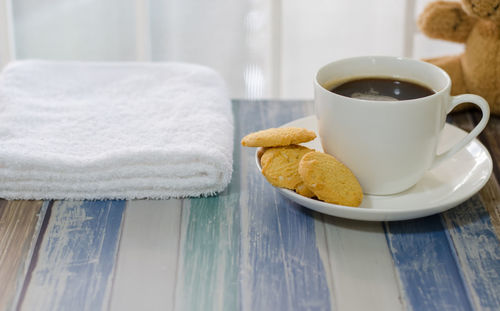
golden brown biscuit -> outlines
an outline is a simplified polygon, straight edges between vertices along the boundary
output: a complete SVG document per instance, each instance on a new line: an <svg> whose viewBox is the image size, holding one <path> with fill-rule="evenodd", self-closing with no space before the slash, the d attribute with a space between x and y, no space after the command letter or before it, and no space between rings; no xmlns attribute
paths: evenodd
<svg viewBox="0 0 500 311"><path fill-rule="evenodd" d="M298 187L300 192L307 194L306 189L302 186L303 182L298 172L298 166L301 158L306 154L314 150L298 145L289 145L291 146L269 148L264 153L261 158L262 173L273 186L296 190Z"/></svg>
<svg viewBox="0 0 500 311"><path fill-rule="evenodd" d="M360 205L363 197L361 186L354 175L347 167L332 156L321 152L310 152L303 156L299 164L298 170L301 177L305 184L319 199L329 203L356 207Z"/></svg>
<svg viewBox="0 0 500 311"><path fill-rule="evenodd" d="M310 141L316 138L316 134L312 131L308 130L304 128L288 127L284 127L282 128L272 128L252 133L247 135L242 139L241 144L248 147L271 147L284 146L306 142Z"/></svg>
<svg viewBox="0 0 500 311"><path fill-rule="evenodd" d="M305 182L302 182L295 187L295 191L299 194L306 197L311 198L315 196L315 194L308 188L307 187L304 183Z"/></svg>

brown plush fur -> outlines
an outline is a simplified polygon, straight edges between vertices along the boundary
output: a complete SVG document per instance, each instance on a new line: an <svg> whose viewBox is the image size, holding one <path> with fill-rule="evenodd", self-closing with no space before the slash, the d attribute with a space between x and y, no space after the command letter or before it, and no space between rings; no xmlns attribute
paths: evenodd
<svg viewBox="0 0 500 311"><path fill-rule="evenodd" d="M432 38L441 39L457 42L465 43L465 50L462 54L455 56L447 56L425 60L445 69L452 79L452 94L469 93L477 94L485 98L489 103L492 114L500 115L500 63L500 0L462 0L461 3L455 2L437 1L429 4L419 16L418 25L423 33Z"/></svg>

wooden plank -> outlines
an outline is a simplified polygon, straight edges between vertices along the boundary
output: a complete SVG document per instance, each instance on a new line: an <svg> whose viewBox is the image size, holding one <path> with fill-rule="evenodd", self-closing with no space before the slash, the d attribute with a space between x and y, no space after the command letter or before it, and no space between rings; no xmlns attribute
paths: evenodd
<svg viewBox="0 0 500 311"><path fill-rule="evenodd" d="M471 305L468 292L463 283L463 277L457 265L455 252L449 241L447 233L441 221L440 214L408 221L386 223L386 235L400 283L403 299L408 309L419 310L471 310Z"/></svg>
<svg viewBox="0 0 500 311"><path fill-rule="evenodd" d="M388 240L393 251L396 265L402 284L403 292L411 307L415 309L447 309L456 310L473 308L477 309L494 310L500 308L498 294L500 287L500 248L498 230L500 208L497 179L493 176L481 192L480 196L476 196L457 207L442 214L442 221L445 226L441 228L438 216L429 217L426 223L408 222L412 226L402 225L407 223L388 224ZM497 176L500 157L498 137L500 132L498 118L493 117L480 138L492 155L495 171ZM453 113L447 120L469 132L481 118L476 111ZM412 245L418 253L412 252L406 245ZM399 231L397 235L392 234L395 228Z"/></svg>
<svg viewBox="0 0 500 311"><path fill-rule="evenodd" d="M313 215L306 209L286 199L267 183L255 166L255 148L243 148L241 156L241 187L242 191L240 200L242 231L241 280L243 310L308 310L330 310L331 300L326 271L316 243L315 221ZM280 125L302 116L312 113L312 106L299 102L242 102L236 118L240 121L242 127L239 132L240 138L250 132Z"/></svg>
<svg viewBox="0 0 500 311"><path fill-rule="evenodd" d="M0 282L2 290L0 290L0 310L8 310L15 309L27 274L40 229L44 220L46 210L49 202L37 201L12 201L0 200Z"/></svg>
<svg viewBox="0 0 500 311"><path fill-rule="evenodd" d="M248 169L248 195L242 196L241 208L246 209L242 214L242 229L244 233L242 252L242 280L243 310L277 309L282 310L299 310L303 309L330 310L331 302L326 271L316 243L316 234L313 215L304 208L286 199L264 181L259 172L252 172ZM256 165L253 163L244 165ZM253 162L253 158L248 162Z"/></svg>
<svg viewBox="0 0 500 311"><path fill-rule="evenodd" d="M107 308L111 286L114 265L119 241L122 218L125 207L125 201L56 201L52 207L50 219L37 256L37 260L33 268L20 309L25 310L101 310Z"/></svg>
<svg viewBox="0 0 500 311"><path fill-rule="evenodd" d="M500 134L500 118L492 116L487 126L479 138L488 149L492 157L494 169L494 174L480 192L480 196L476 196L462 205L443 214L443 219L449 232L451 242L456 250L458 263L462 272L473 305L476 309L495 310L500 309L500 298L498 294L500 290L500 245L499 241L500 233L500 190L498 180L500 176L500 142L498 138ZM475 110L452 115L452 122L470 131L480 119L480 113Z"/></svg>
<svg viewBox="0 0 500 311"><path fill-rule="evenodd" d="M240 305L239 285L240 243L240 211L238 207L240 192L240 174L238 160L240 156L239 140L238 136L240 124L245 121L236 119L235 124L235 146L233 156L234 162L232 180L227 189L216 196L205 198L185 199L182 214L181 237L181 244L175 303L175 310L237 310ZM236 112L242 104L236 103L232 106Z"/></svg>
<svg viewBox="0 0 500 311"><path fill-rule="evenodd" d="M403 310L403 304L400 298L400 293L391 255L389 251L382 222L361 222L323 215L323 221L330 268L334 277L333 283L334 289L336 310Z"/></svg>
<svg viewBox="0 0 500 311"><path fill-rule="evenodd" d="M239 305L239 247L240 239L239 228L238 195L237 191L229 189L215 197L198 199L184 200L182 219L181 248L180 252L178 282L176 292L175 310L236 310Z"/></svg>
<svg viewBox="0 0 500 311"><path fill-rule="evenodd" d="M489 121L485 129L480 136L481 141L483 142L488 149L492 157L493 163L493 171L494 177L490 180L491 182L486 185L481 192L481 198L490 216L492 224L495 229L497 237L500 237L500 188L499 184L500 178L500 116L491 116ZM478 112L473 114L475 122L479 122L480 116Z"/></svg>
<svg viewBox="0 0 500 311"><path fill-rule="evenodd" d="M490 179L480 192L480 197L483 204L486 210L489 214L491 223L496 233L496 237L500 237L500 185L496 176L492 176Z"/></svg>
<svg viewBox="0 0 500 311"><path fill-rule="evenodd" d="M500 189L498 181L500 178L500 118L492 115L485 129L481 134L479 138L489 151L491 155L493 163L493 176L481 191L481 199L490 216L492 224L497 236L500 236ZM476 111L468 111L466 112L456 113L451 115L450 120L453 124L457 125L469 132L481 118L480 112Z"/></svg>
<svg viewBox="0 0 500 311"><path fill-rule="evenodd" d="M500 245L499 238L495 233L488 211L484 207L478 195L465 202L459 206L442 214L443 219L450 237L453 247L455 250L460 271L465 283L470 298L475 309L490 310L500 310Z"/></svg>
<svg viewBox="0 0 500 311"><path fill-rule="evenodd" d="M339 305L338 298L335 292L335 286L338 280L333 280L333 274L332 270L333 266L331 253L329 249L328 242L329 238L326 232L326 226L324 216L323 214L315 212L311 212L314 218L314 223L316 243L319 255L324 267L325 271L325 276L329 293L330 301L330 310L340 310L338 306Z"/></svg>
<svg viewBox="0 0 500 311"><path fill-rule="evenodd" d="M180 228L182 208L182 200L172 199L159 201L141 200L136 200L128 202L125 214L122 234L120 242L110 306L110 310L173 310L177 272L177 264L179 251Z"/></svg>

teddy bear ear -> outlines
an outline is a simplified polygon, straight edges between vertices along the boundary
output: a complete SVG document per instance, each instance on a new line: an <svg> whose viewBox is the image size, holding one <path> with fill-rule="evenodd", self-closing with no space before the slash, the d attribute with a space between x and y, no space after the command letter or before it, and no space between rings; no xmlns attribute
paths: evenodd
<svg viewBox="0 0 500 311"><path fill-rule="evenodd" d="M485 18L489 19L500 20L500 2L487 0L479 1L466 0L462 0L461 3L462 9L469 15L478 18Z"/></svg>
<svg viewBox="0 0 500 311"><path fill-rule="evenodd" d="M464 12L465 11L468 15L472 16L476 16L476 15L472 10L472 5L473 5L471 0L461 0L461 6Z"/></svg>

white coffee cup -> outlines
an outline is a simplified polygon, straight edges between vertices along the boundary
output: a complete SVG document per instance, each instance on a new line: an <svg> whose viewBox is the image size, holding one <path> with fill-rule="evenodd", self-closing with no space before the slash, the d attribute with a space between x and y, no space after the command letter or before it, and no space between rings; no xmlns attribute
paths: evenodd
<svg viewBox="0 0 500 311"><path fill-rule="evenodd" d="M450 97L451 79L445 71L434 65L422 61L406 58L382 56L367 56L339 60L323 66L318 72L315 79L315 108L321 141L324 151L334 156L350 168L357 178L366 194L387 195L403 191L413 186L422 178L426 171L438 165L463 148L483 130L489 118L489 107L486 101L480 96L468 94ZM436 92L432 95L415 99L398 101L381 101L357 99L336 94L325 88L333 85L338 81L343 81L367 77L387 77L411 81L426 86ZM438 141L445 124L446 115L457 105L468 102L478 105L482 112L482 119L468 135L447 151L438 155L436 153Z"/></svg>

